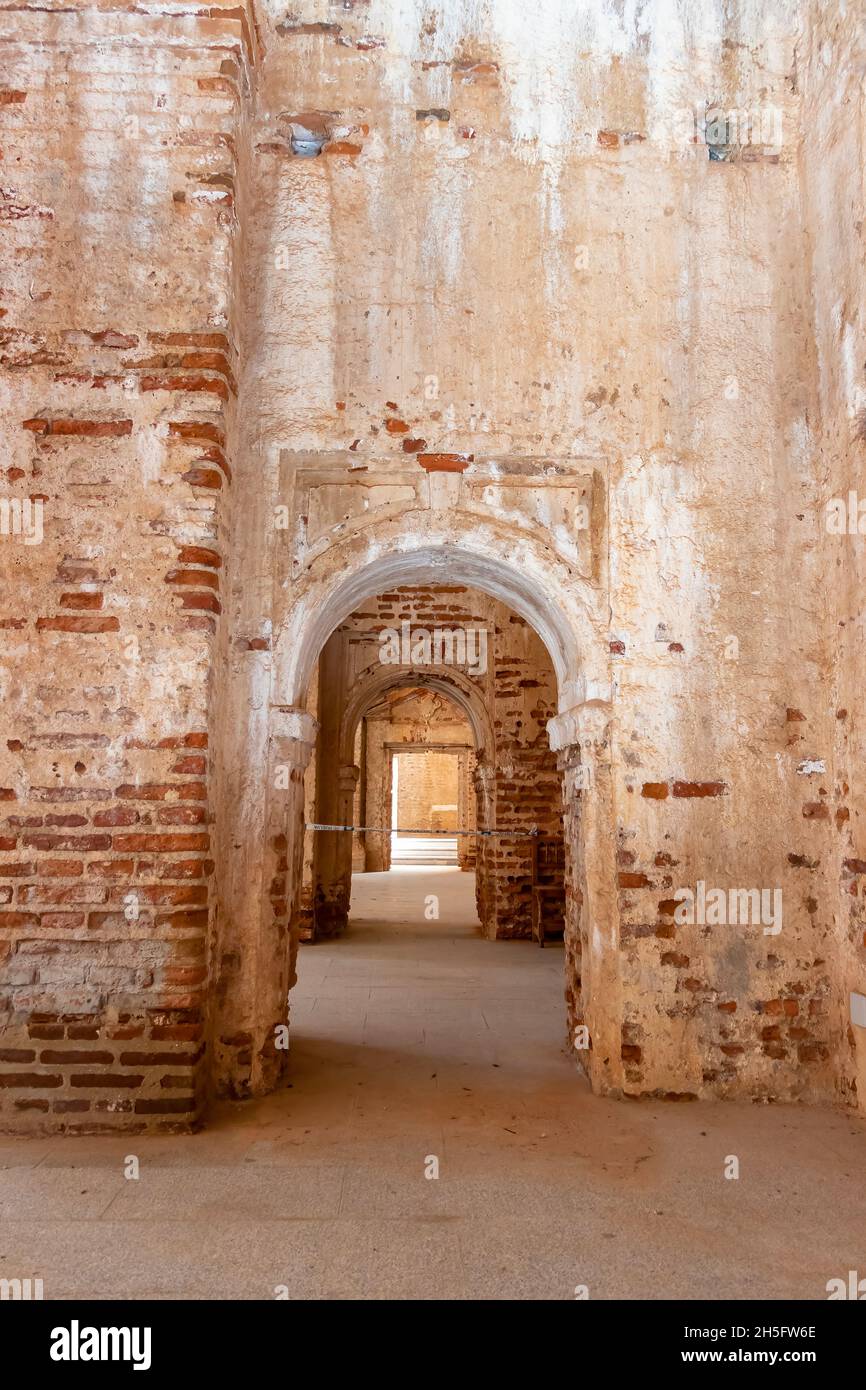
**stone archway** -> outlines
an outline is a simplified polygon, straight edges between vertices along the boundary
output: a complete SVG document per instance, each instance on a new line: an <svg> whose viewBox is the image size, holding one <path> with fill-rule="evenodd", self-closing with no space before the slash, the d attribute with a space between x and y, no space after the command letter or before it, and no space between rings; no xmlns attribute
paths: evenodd
<svg viewBox="0 0 866 1390"><path fill-rule="evenodd" d="M260 1094L274 1086L286 1060L272 1046L276 1028L286 1022L286 996L295 979L297 933L291 926L299 890L303 827L303 775L315 743L316 723L304 707L311 673L328 637L367 596L401 585L457 583L478 589L504 602L531 625L548 650L557 679L559 712L547 725L562 770L566 851L566 986L570 1025L585 1024L590 1046L576 1053L598 1092L619 1093L622 1085L622 1023L614 804L611 771L611 694L605 606L600 591L580 580L549 548L502 525L427 511L375 526L323 551L294 582L275 635L273 695L269 713L268 770L261 821L266 849L262 883L278 885L276 912L273 890L248 915L237 973L242 977L224 1001L216 1035L217 1089L236 1095ZM233 1050L232 1037L243 1039L243 1052Z"/></svg>
<svg viewBox="0 0 866 1390"><path fill-rule="evenodd" d="M408 685L436 692L442 695L464 714L471 730L474 743L475 765L473 780L478 803L477 822L480 827L488 828L490 824L490 797L485 794L495 747L495 738L491 716L481 692L471 679L456 668L436 673L409 666L397 665L372 671L360 685L347 706L341 726L340 741L341 768L348 766L354 754L354 741L357 725L366 710L389 691Z"/></svg>
<svg viewBox="0 0 866 1390"><path fill-rule="evenodd" d="M284 707L303 707L313 667L329 635L372 592L417 583L460 583L499 598L532 626L548 650L557 679L560 713L586 703L610 703L610 678L606 607L600 590L590 586L550 548L500 523L425 511L404 514L399 523L381 523L328 548L294 581L291 599L279 621L275 645L275 688Z"/></svg>
<svg viewBox="0 0 866 1390"><path fill-rule="evenodd" d="M421 671L411 666L392 665L373 672L357 688L347 706L342 720L340 736L340 764L345 765L352 762L356 727L365 710L379 698L390 690L410 685L438 691L447 697L465 713L475 736L476 750L480 760L490 753L494 743L492 726L489 713L479 692L470 679L457 669L437 673Z"/></svg>

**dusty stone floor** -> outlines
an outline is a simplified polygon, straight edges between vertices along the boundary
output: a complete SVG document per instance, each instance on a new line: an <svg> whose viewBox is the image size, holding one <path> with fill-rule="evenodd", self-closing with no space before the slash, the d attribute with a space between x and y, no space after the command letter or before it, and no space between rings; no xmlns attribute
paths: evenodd
<svg viewBox="0 0 866 1390"><path fill-rule="evenodd" d="M824 1299L827 1279L866 1268L865 1128L839 1111L784 1107L615 1103L593 1098L565 1048L561 946L486 942L474 935L473 876L448 868L423 867L354 878L353 931L342 940L303 948L293 1013L292 1088L259 1103L223 1106L205 1133L187 1138L0 1140L0 1277L43 1277L46 1298L273 1298L279 1285L293 1298L571 1298L585 1284L591 1298ZM423 919L425 895L439 896L439 921ZM141 1163L138 1181L124 1178L124 1158L134 1153ZM740 1180L723 1177L727 1155L739 1157ZM424 1178L428 1155L439 1158L439 1179Z"/></svg>

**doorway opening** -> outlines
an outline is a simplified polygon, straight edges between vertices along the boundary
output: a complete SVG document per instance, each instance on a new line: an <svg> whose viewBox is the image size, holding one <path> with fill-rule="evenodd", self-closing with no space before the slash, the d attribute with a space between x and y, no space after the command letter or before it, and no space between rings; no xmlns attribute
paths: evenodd
<svg viewBox="0 0 866 1390"><path fill-rule="evenodd" d="M505 1071L554 1085L574 1069L568 1044L563 984L565 886L561 773L546 727L557 711L556 680L550 656L530 624L497 598L461 585L403 586L366 598L333 632L322 651L306 708L319 725L306 785L307 851L309 945L301 945L292 1007L294 1055L311 1077L339 1044L342 1074L367 1096L387 1078L388 1103L409 1107L412 1088L454 1083L456 1074L493 1105ZM548 950L540 951L531 931L539 903L546 917ZM444 628L450 635L452 662L432 660ZM540 845L556 845L558 852L539 856Z"/></svg>
<svg viewBox="0 0 866 1390"><path fill-rule="evenodd" d="M542 906L548 941L563 938L565 891L561 771L547 735L547 723L557 712L556 678L548 651L530 624L499 599L464 586L405 586L368 598L336 628L322 650L306 707L319 725L315 756L306 775L307 823L318 827L307 835L301 936L308 941L341 935L349 927L352 892L360 877L405 865L451 865L475 874L475 901L481 933L491 940L531 938Z"/></svg>
<svg viewBox="0 0 866 1390"><path fill-rule="evenodd" d="M600 1090L612 1091L621 1084L622 1011L610 727L610 654L599 638L594 596L571 571L526 536L506 547L502 534L484 520L445 522L434 507L396 545L384 522L310 559L274 639L275 699L269 711L267 791L260 804L265 850L260 872L265 892L252 902L229 883L229 901L245 919L218 944L226 960L236 965L237 982L224 990L218 1013L220 1085L230 1094L258 1094L270 1089L287 1068L272 1044L298 977L299 944L346 932L356 835L390 842L390 828L355 815L363 769L355 759L358 722L375 694L411 684L444 689L467 713L475 737L476 895L482 936L493 941L523 937L530 950L533 844L540 833L565 841L561 865L566 911L564 982L571 1038L578 1023L588 1040L579 1058ZM432 628L467 637L481 619L502 681L497 691L483 650L455 642L456 659L428 656ZM247 948L228 956L225 948L235 939ZM554 964L560 952L537 952Z"/></svg>
<svg viewBox="0 0 866 1390"><path fill-rule="evenodd" d="M426 747L410 751L392 751L390 761L392 790L391 807L391 866L435 864L456 867L458 862L460 771L458 755L450 750Z"/></svg>

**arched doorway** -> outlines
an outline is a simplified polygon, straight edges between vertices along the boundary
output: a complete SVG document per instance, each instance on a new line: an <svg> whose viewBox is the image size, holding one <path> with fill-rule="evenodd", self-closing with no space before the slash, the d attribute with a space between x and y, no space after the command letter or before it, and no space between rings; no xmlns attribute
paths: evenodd
<svg viewBox="0 0 866 1390"><path fill-rule="evenodd" d="M329 636L366 597L403 584L462 583L506 602L534 629L548 650L558 682L558 712L548 723L551 746L559 755L563 778L567 900L565 986L571 1026L585 1025L584 1045L576 1053L598 1091L619 1092L622 1080L621 1041L622 1024L615 839L610 764L610 696L609 651L597 594L588 592L570 567L534 540L477 518L455 520L432 510L418 514L417 526L374 526L319 555L297 579L274 640L275 690L269 713L269 766L261 819L264 860L258 911L247 911L237 972L241 979L225 997L218 1025L216 1056L218 1085L233 1095L262 1092L274 1085L286 1061L273 1047L273 1036L286 1019L286 997L295 977L297 933L291 926L300 888L303 845L303 780L315 743L318 726L305 707L311 674Z"/></svg>
<svg viewBox="0 0 866 1390"><path fill-rule="evenodd" d="M363 822L372 827L390 825L394 760L409 733L404 729L393 748L381 729L368 750L365 736L363 758L359 741L362 728L366 737L368 713L398 691L409 689L430 693L444 700L465 722L465 734L460 737L461 754L460 775L466 784L466 755L471 751L472 824L483 829L490 828L490 798L487 791L495 742L490 714L478 684L457 667L427 669L401 663L384 666L375 661L363 669L341 707L318 710L320 725L315 757L307 776L307 819L317 824L358 825L363 805ZM354 854L368 871L386 870L390 862L390 836L374 829L367 833L322 830L306 835L301 935L308 940L341 933L346 927ZM318 673L323 690L340 679L324 656ZM412 738L420 745L430 741L416 731ZM467 862L466 845L461 845L461 862ZM475 868L474 842L471 865Z"/></svg>

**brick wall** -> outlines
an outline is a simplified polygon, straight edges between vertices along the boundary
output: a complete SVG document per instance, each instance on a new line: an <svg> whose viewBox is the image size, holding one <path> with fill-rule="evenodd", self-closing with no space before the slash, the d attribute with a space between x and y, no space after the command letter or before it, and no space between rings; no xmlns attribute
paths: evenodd
<svg viewBox="0 0 866 1390"><path fill-rule="evenodd" d="M409 827L457 829L458 786L459 770L456 754L430 752L396 754L399 764L397 807L397 825ZM449 813L434 812L434 807L440 808L444 805L454 807Z"/></svg>
<svg viewBox="0 0 866 1390"><path fill-rule="evenodd" d="M0 1125L15 1125L21 1117L56 1128L175 1128L195 1123L204 1096L209 922L213 908L209 771L210 703L229 540L230 435L236 370L230 301L234 155L232 138L250 53L245 21L213 9L202 24L141 15L88 13L83 44L75 14L20 12L4 21L5 80L15 97L0 103L0 137L9 174L0 202L8 258L2 305L3 424L9 449L0 484L4 495L42 500L44 537L39 545L0 537L3 729L0 751Z"/></svg>

